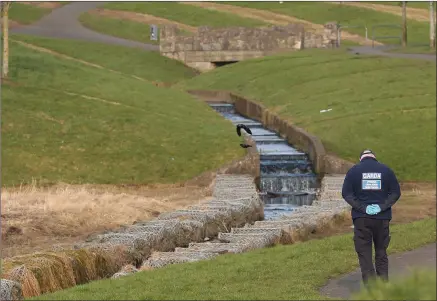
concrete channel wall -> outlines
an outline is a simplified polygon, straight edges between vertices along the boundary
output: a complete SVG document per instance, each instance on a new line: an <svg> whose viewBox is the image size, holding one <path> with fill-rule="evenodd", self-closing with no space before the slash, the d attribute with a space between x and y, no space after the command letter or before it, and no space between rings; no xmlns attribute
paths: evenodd
<svg viewBox="0 0 437 301"><path fill-rule="evenodd" d="M256 120L262 123L265 128L276 132L286 139L288 143L298 148L307 153L314 167L315 172L322 178L324 174L345 174L353 165L352 163L326 153L326 151L320 138L309 133L303 129L283 119L279 116L271 112L265 107L256 101L244 97L228 91L200 90L188 90L187 92L200 99L212 103L227 103L234 104L236 112L242 116Z"/></svg>

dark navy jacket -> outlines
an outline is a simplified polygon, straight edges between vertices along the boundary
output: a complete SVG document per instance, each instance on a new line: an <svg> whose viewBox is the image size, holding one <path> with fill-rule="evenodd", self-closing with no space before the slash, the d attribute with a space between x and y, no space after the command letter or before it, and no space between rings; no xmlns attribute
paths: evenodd
<svg viewBox="0 0 437 301"><path fill-rule="evenodd" d="M394 173L390 168L373 158L364 158L361 162L352 167L347 173L343 184L342 193L343 198L352 206L352 220L362 217L391 220L392 216L391 208L401 196L400 186ZM366 215L366 206L372 204L378 204L382 211L376 215Z"/></svg>

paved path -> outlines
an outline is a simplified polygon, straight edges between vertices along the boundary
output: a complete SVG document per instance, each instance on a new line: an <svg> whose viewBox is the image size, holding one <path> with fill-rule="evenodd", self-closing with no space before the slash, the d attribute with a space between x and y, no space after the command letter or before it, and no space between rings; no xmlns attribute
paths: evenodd
<svg viewBox="0 0 437 301"><path fill-rule="evenodd" d="M53 10L52 12L33 24L26 26L21 26L11 29L12 33L33 35L54 38L61 38L81 40L112 44L128 47L133 47L140 48L151 51L158 51L160 46L137 42L98 33L83 27L78 20L79 16L83 13L93 9L104 4L106 2L74 2ZM145 24L144 29L145 33L148 33L149 29Z"/></svg>
<svg viewBox="0 0 437 301"><path fill-rule="evenodd" d="M415 267L424 268L436 268L436 243L432 244L409 252L394 254L389 256L389 273L391 278L401 276L408 274L410 268L417 268ZM353 293L358 292L361 288L361 273L359 269L354 272L343 276L340 278L330 280L325 287L321 288L321 294L333 298L341 298L348 299Z"/></svg>
<svg viewBox="0 0 437 301"><path fill-rule="evenodd" d="M90 41L129 47L141 48L145 50L154 51L159 51L159 46L151 44L142 43L115 37L95 32L82 26L78 20L79 16L83 13L103 5L106 2L74 2L53 10L52 12L33 24L25 26L21 26L11 29L12 33L24 34L48 37L53 38L63 38ZM351 47L350 51L354 53L404 58L420 59L427 60L436 61L436 56L431 54L411 54L393 53L383 52L384 48L378 47L373 48L369 46L358 46L356 47ZM147 26L144 27L145 33L149 30Z"/></svg>
<svg viewBox="0 0 437 301"><path fill-rule="evenodd" d="M433 61L436 61L436 55L434 54L414 54L400 53L386 52L383 50L387 50L391 48L388 46L378 46L373 48L370 46L356 46L354 47L349 47L349 51L356 54L370 55L374 55L392 57L398 58L417 59Z"/></svg>

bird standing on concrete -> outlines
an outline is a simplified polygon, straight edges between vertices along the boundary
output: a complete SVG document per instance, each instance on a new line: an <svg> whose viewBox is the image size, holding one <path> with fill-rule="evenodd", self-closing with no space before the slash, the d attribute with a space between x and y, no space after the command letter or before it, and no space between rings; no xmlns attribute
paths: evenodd
<svg viewBox="0 0 437 301"><path fill-rule="evenodd" d="M238 136L241 136L241 129L244 129L248 134L252 135L252 133L250 129L250 128L243 124L238 124L236 127L236 129Z"/></svg>

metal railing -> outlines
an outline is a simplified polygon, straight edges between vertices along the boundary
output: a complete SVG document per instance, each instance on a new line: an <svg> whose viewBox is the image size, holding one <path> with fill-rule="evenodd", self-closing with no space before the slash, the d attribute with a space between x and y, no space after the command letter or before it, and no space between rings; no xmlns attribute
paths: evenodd
<svg viewBox="0 0 437 301"><path fill-rule="evenodd" d="M402 26L397 24L379 24L377 25L373 25L371 28L372 47L373 48L374 47L374 43L376 39L399 39L400 43L402 42ZM381 27L390 28L399 28L400 30L400 35L398 36L375 36L375 28L383 28Z"/></svg>
<svg viewBox="0 0 437 301"><path fill-rule="evenodd" d="M337 39L338 47L340 47L341 43L341 30L344 28L364 28L365 30L365 35L366 41L368 38L368 31L367 26L363 25L339 25L338 28L337 35Z"/></svg>

